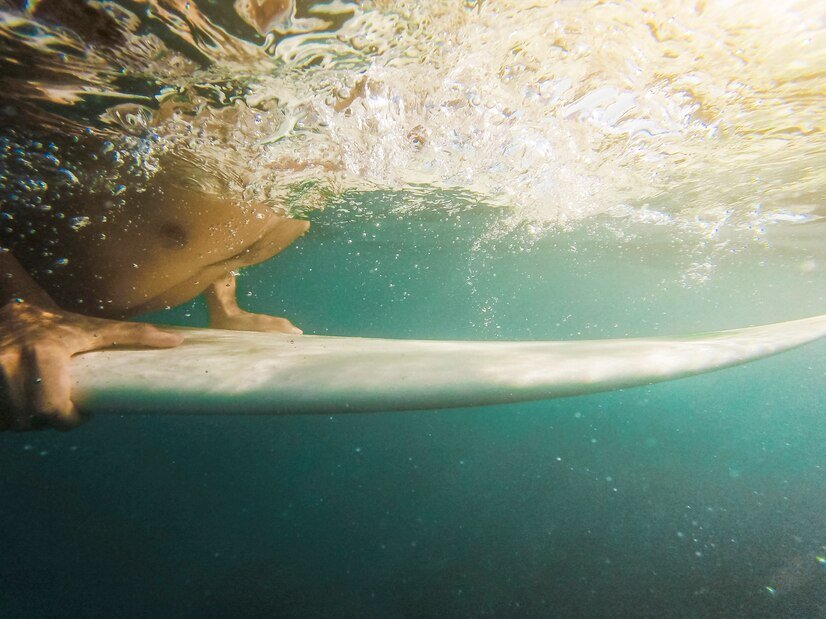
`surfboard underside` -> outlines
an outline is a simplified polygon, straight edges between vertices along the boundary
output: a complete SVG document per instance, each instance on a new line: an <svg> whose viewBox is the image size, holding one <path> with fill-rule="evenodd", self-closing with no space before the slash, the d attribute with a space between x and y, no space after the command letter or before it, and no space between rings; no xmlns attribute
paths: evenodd
<svg viewBox="0 0 826 619"><path fill-rule="evenodd" d="M515 342L425 341L272 334L201 329L182 330L186 341L178 348L163 350L104 350L76 356L72 363L73 400L86 413L236 414L321 414L465 407L572 396L648 384L693 375L769 356L826 336L826 315L807 319L673 339L657 338L581 341Z"/></svg>

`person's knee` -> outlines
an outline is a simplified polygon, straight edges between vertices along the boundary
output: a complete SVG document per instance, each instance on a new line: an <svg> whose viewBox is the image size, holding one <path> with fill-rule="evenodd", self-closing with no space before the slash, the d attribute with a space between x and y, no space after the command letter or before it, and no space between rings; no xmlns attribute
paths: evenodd
<svg viewBox="0 0 826 619"><path fill-rule="evenodd" d="M281 236L281 237L285 246L290 244L308 231L310 227L310 222L305 220L287 219L280 225L283 226Z"/></svg>
<svg viewBox="0 0 826 619"><path fill-rule="evenodd" d="M297 225L298 233L298 237L304 234L310 229L311 225L309 221L303 220L291 220Z"/></svg>

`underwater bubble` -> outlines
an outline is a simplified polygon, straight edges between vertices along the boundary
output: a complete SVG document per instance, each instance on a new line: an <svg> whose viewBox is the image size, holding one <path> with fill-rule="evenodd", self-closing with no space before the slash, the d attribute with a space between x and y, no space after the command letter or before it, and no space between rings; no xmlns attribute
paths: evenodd
<svg viewBox="0 0 826 619"><path fill-rule="evenodd" d="M73 230L77 231L87 226L91 223L90 217L86 216L78 216L70 218L69 222L70 226Z"/></svg>
<svg viewBox="0 0 826 619"><path fill-rule="evenodd" d="M77 184L80 182L77 176L71 171L65 168L61 168L57 171L62 174L69 182L73 184Z"/></svg>
<svg viewBox="0 0 826 619"><path fill-rule="evenodd" d="M804 273L812 273L817 270L817 262L813 259L809 259L801 262L799 266L800 271Z"/></svg>

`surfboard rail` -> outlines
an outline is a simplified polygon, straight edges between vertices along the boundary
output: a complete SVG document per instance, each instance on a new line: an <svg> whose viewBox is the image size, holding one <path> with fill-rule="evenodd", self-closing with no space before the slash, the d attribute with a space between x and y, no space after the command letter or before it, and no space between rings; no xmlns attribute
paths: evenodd
<svg viewBox="0 0 826 619"><path fill-rule="evenodd" d="M76 356L72 362L73 399L81 411L92 413L233 414L320 414L466 407L573 396L644 385L708 372L770 356L826 336L826 315L798 320L684 337L570 341L432 341L275 334L199 329L181 329L186 341L177 348L161 350L103 350Z"/></svg>

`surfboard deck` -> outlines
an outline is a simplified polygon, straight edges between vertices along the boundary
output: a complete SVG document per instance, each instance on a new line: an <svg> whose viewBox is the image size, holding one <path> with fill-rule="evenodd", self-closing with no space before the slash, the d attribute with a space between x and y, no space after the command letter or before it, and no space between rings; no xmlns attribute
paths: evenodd
<svg viewBox="0 0 826 619"><path fill-rule="evenodd" d="M90 413L233 414L290 414L335 413L467 407L572 396L654 383L723 368L772 355L826 336L826 315L806 319L686 337L573 341L424 341L259 333L202 329L181 329L186 341L177 348L161 350L103 350L76 356L72 362L73 399L81 411Z"/></svg>

